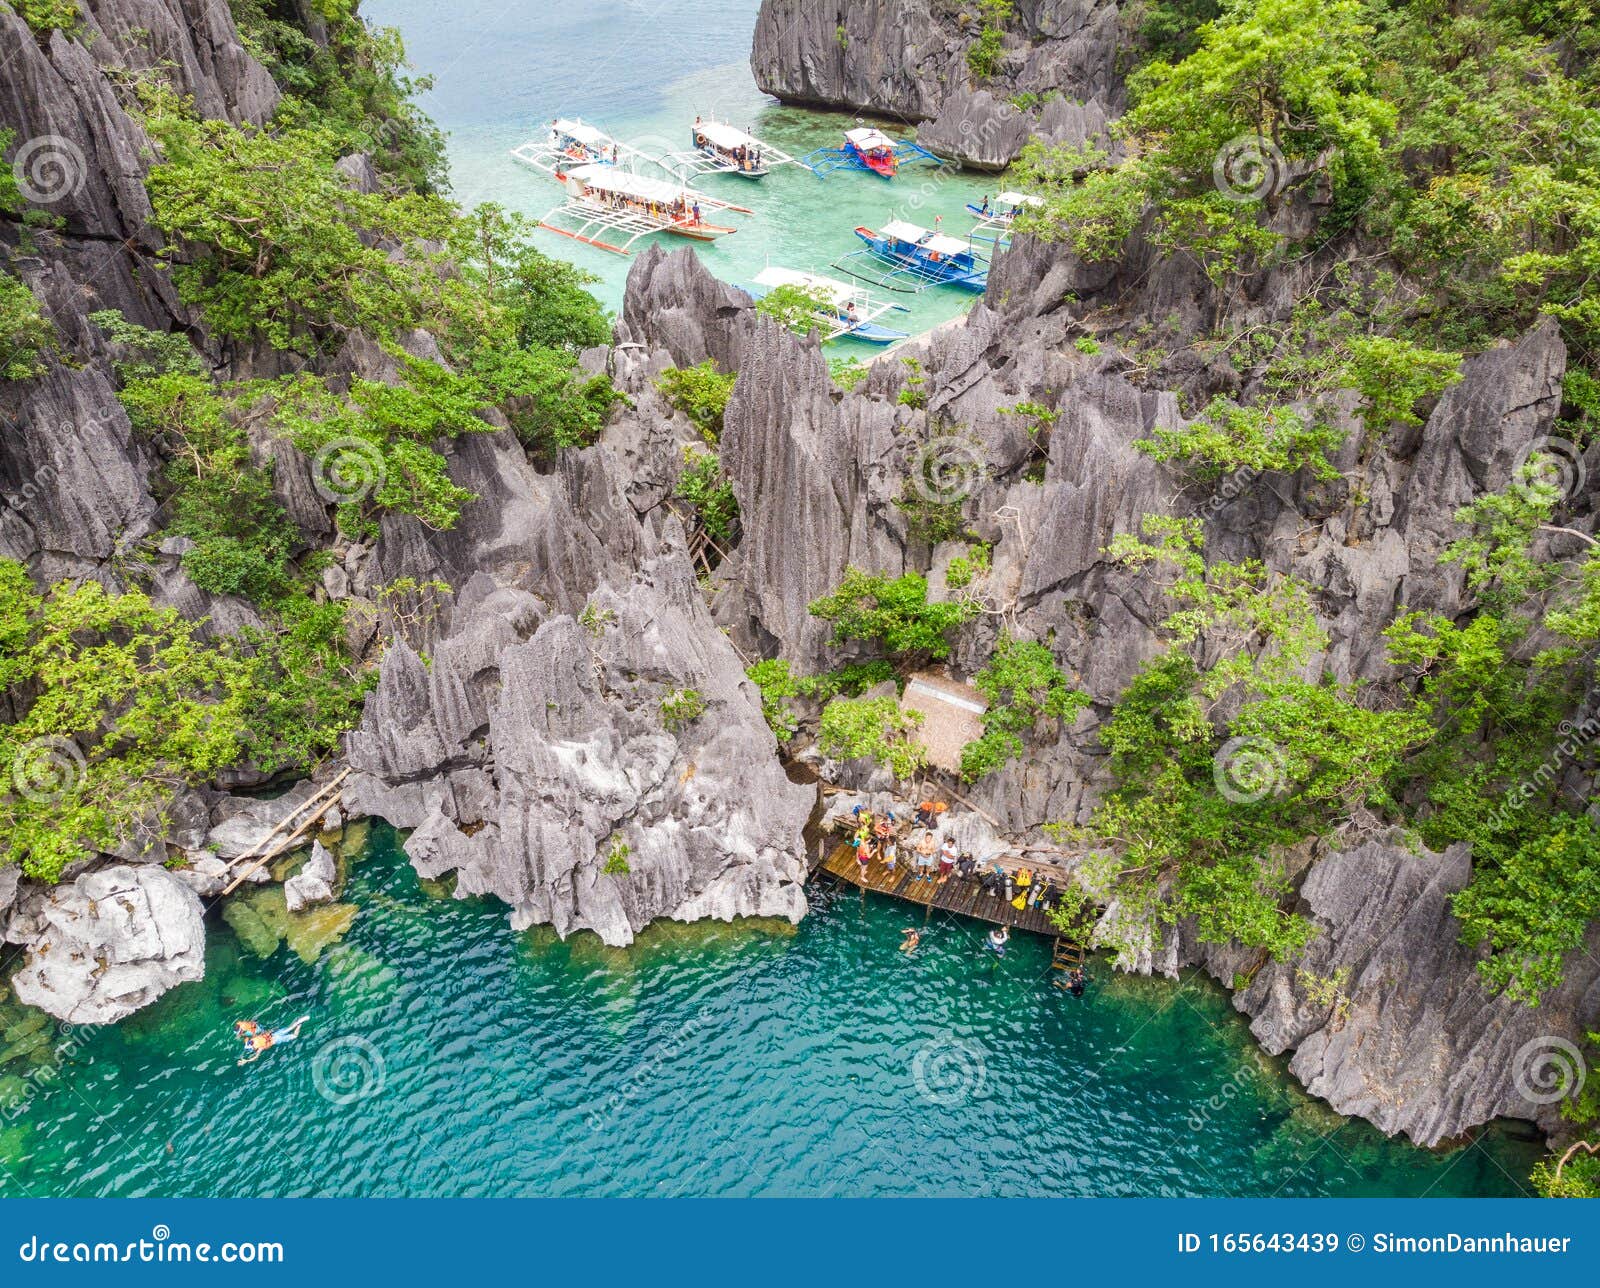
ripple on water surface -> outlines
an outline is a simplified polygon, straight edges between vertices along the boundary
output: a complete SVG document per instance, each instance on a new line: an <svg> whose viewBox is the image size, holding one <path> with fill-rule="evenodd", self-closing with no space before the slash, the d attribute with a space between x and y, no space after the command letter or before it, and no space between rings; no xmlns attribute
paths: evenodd
<svg viewBox="0 0 1600 1288"><path fill-rule="evenodd" d="M915 958L895 951L910 910L841 890L820 890L803 925L659 926L623 952L583 935L564 943L544 929L515 935L496 903L442 898L417 883L388 830L378 828L343 897L361 909L347 937L309 966L285 946L257 959L222 925L214 926L206 977L115 1029L58 1036L61 1070L0 1133L0 1194L119 1195L1182 1194L1517 1194L1537 1148L1497 1130L1470 1148L1441 1156L1394 1142L1311 1101L1256 1046L1220 991L1197 977L1178 983L1111 976L1102 966L1081 1002L1048 986L1048 944L1019 934L1003 963L982 951L974 923L934 919ZM239 1069L230 1025L245 1015L279 1023L309 1013L305 1037Z"/></svg>

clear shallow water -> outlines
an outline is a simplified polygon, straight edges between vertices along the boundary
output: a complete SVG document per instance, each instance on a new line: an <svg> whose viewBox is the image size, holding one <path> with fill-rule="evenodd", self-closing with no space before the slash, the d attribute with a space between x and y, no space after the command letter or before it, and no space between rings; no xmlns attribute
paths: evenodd
<svg viewBox="0 0 1600 1288"><path fill-rule="evenodd" d="M465 204L491 200L536 218L556 207L563 193L551 178L509 159L510 149L542 134L552 116L578 116L653 154L686 149L696 114L750 126L765 141L797 157L819 146L837 147L851 116L784 109L757 91L747 62L758 0L603 0L579 7L527 0L507 6L496 0L376 0L362 6L370 21L400 28L417 74L434 76L435 88L418 100L447 134L454 195ZM862 172L839 172L822 180L796 167L779 167L763 181L716 175L694 181L704 192L755 209L755 216L728 215L738 232L707 245L663 235L635 243L636 255L653 240L669 250L691 245L715 275L736 284L746 283L767 264L824 272L841 254L861 248L852 228L900 217L930 228L942 214L942 230L964 236L974 221L963 207L1002 186L995 179L915 166L891 183ZM539 232L539 246L602 277L593 290L608 307L619 308L630 260L545 232ZM976 297L951 287L909 295L879 293L910 310L885 316L882 324L916 334L966 311ZM876 348L849 342L828 346L831 353L869 358ZM890 123L888 132L910 139L914 129Z"/></svg>
<svg viewBox="0 0 1600 1288"><path fill-rule="evenodd" d="M346 937L309 966L285 948L256 959L224 925L215 927L206 976L115 1029L55 1038L68 1051L61 1079L35 1096L20 1119L0 1125L0 1195L662 1195L1515 1194L1537 1151L1498 1133L1448 1156L1416 1150L1336 1117L1294 1089L1210 984L1119 979L1100 967L1081 1001L1048 986L1048 942L1019 934L1002 964L980 949L976 924L936 915L914 959L895 950L914 913L878 898L823 887L803 925L660 926L627 953L605 949L592 937L510 932L502 906L423 890L388 831L379 829L343 896L361 909ZM279 1024L309 1013L305 1036L241 1070L230 1026L246 1015Z"/></svg>

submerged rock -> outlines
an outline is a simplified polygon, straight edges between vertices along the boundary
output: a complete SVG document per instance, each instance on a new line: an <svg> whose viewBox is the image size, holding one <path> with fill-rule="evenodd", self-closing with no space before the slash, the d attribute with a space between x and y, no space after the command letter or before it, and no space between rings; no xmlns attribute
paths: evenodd
<svg viewBox="0 0 1600 1288"><path fill-rule="evenodd" d="M223 907L223 918L238 936L247 951L256 957L269 957L284 943L307 965L315 964L327 949L341 941L359 914L359 907L352 904L333 904L296 911L289 909L285 887L272 886L239 894Z"/></svg>
<svg viewBox="0 0 1600 1288"><path fill-rule="evenodd" d="M74 1024L110 1024L126 1017L180 983L198 980L204 976L204 931L202 907L195 893L162 868L118 866L84 874L71 884L33 893L39 905L30 911L43 930L29 942L27 959L11 981L17 999Z"/></svg>

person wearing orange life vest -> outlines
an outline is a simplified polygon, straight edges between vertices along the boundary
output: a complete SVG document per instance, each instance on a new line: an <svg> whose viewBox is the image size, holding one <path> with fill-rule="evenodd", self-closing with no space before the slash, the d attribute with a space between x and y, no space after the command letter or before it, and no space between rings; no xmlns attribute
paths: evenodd
<svg viewBox="0 0 1600 1288"><path fill-rule="evenodd" d="M308 1020L310 1016L300 1016L290 1025L282 1029L264 1032L258 1030L245 1038L246 1049L250 1053L236 1062L241 1066L259 1059L261 1055L275 1046L297 1039L300 1035L301 1026ZM251 1024L255 1022L242 1022Z"/></svg>

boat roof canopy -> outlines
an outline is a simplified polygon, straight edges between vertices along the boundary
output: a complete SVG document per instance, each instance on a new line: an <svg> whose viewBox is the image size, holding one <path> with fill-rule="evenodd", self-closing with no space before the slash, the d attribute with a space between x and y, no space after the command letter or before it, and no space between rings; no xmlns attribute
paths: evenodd
<svg viewBox="0 0 1600 1288"><path fill-rule="evenodd" d="M610 137L598 129L578 121L557 118L552 124L553 131L565 137L571 138L581 143L590 145L611 143Z"/></svg>
<svg viewBox="0 0 1600 1288"><path fill-rule="evenodd" d="M926 249L944 254L957 254L967 252L969 248L966 242L902 221L894 220L885 224L882 229L883 235L920 246Z"/></svg>
<svg viewBox="0 0 1600 1288"><path fill-rule="evenodd" d="M665 181L653 179L619 170L613 166L602 164L592 164L572 168L567 177L576 179L586 186L647 201L668 202L684 199L692 201L698 199L699 193Z"/></svg>
<svg viewBox="0 0 1600 1288"><path fill-rule="evenodd" d="M714 147L730 150L743 146L752 147L760 146L759 141L746 132L724 123L702 121L696 128Z"/></svg>
<svg viewBox="0 0 1600 1288"><path fill-rule="evenodd" d="M1009 191L998 193L998 201L1014 206L1020 206L1039 207L1044 205L1043 198L1034 195Z"/></svg>
<svg viewBox="0 0 1600 1288"><path fill-rule="evenodd" d="M845 131L845 138L857 148L864 151L895 148L895 142L881 131L871 127L861 127Z"/></svg>
<svg viewBox="0 0 1600 1288"><path fill-rule="evenodd" d="M757 284L771 288L786 286L797 286L826 294L838 302L845 302L857 297L860 293L844 283L822 275L784 268L769 266L761 271L754 279Z"/></svg>

